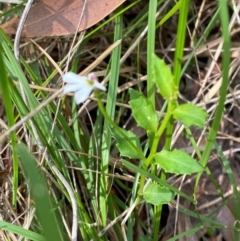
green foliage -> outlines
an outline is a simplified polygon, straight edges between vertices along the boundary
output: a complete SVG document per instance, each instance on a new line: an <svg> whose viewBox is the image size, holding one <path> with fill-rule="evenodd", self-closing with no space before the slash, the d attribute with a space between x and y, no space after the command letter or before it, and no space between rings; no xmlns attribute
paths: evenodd
<svg viewBox="0 0 240 241"><path fill-rule="evenodd" d="M12 84L8 76L7 75L4 61L2 53L3 51L1 44L0 47L0 74L1 72L0 81L0 95L2 96L5 109L8 121L9 127L13 126L15 122L14 118L13 108L14 110L13 104L11 98ZM15 132L11 133L11 142L13 162L12 167L13 165L13 192L12 203L15 208L16 206L17 200L17 196L18 176L18 160L15 148L17 144L17 136Z"/></svg>
<svg viewBox="0 0 240 241"><path fill-rule="evenodd" d="M129 103L132 109L132 113L138 125L145 129L147 132L154 133L157 131L158 123L158 118L157 114L152 105L152 104L144 95L133 89L129 89L130 95L130 99Z"/></svg>
<svg viewBox="0 0 240 241"><path fill-rule="evenodd" d="M140 235L138 239L138 241L152 241L149 237L141 235Z"/></svg>
<svg viewBox="0 0 240 241"><path fill-rule="evenodd" d="M170 190L167 188L160 185L156 183L151 183L144 191L143 196L146 202L150 203L157 206L169 203L174 197L175 194Z"/></svg>
<svg viewBox="0 0 240 241"><path fill-rule="evenodd" d="M177 120L181 121L184 125L189 126L187 127L194 126L200 127L202 128L206 122L208 115L203 109L194 105L190 103L186 103L188 104L183 104L177 107L173 112L173 117Z"/></svg>
<svg viewBox="0 0 240 241"><path fill-rule="evenodd" d="M8 223L9 222L0 221L1 230L4 230L21 236L26 238L27 239L34 241L47 241L45 237L37 233L26 229L21 227L14 224Z"/></svg>
<svg viewBox="0 0 240 241"><path fill-rule="evenodd" d="M176 149L172 151L170 151L164 150L156 154L155 158L156 164L160 165L166 172L178 174L190 174L204 171L203 167L194 159L189 155L185 152L180 151Z"/></svg>
<svg viewBox="0 0 240 241"><path fill-rule="evenodd" d="M111 51L112 55L105 59L104 68L95 68L106 70L105 74L108 91L104 97L97 95L99 109L91 129L88 118L86 127L80 106L69 107L69 102L62 101L64 108L54 100L36 113L31 119L44 146L46 153L59 169L76 192L76 199L78 207L79 232L83 240L107 240L107 235L102 237L98 232L106 227L107 223L117 218L121 213L134 204L137 208L132 210L125 226L127 240L131 241L135 240L133 231L136 224L145 230L144 236L138 236L138 241L157 241L159 237L162 204L169 203L176 194L194 204L196 200L191 195L183 193L167 182L166 172L179 175L197 173L196 191L201 174L206 170L207 174L212 175L206 167L217 132L225 104L225 99L228 88L230 49L227 0L219 1L219 8L214 12L208 26L204 29L201 36L193 35L193 51L189 52L189 58L185 61L183 55L187 37L185 33L189 11L189 0L180 0L170 6L166 0L152 0L124 27L123 12L142 2L137 0L118 9L105 21L88 31L81 46L75 49L76 53L70 63L66 63L67 56L58 62L60 69L67 65L74 73L88 64L83 62L82 53L89 40L92 46L91 38L95 33L99 39L103 26L115 19L114 35L110 32L104 32L104 42L122 40L122 44ZM221 27L224 39L222 88L219 92L219 102L215 102L217 106L203 153L195 140L194 130L204 127L208 115L203 109L189 103L179 105L178 100L179 83L189 63L194 64L193 57L204 41L208 41L208 36L216 23L219 29L219 14L221 18ZM25 61L26 51L19 65L12 52L11 42L0 30L0 42L3 61L0 60L1 77L0 84L9 127L35 109L47 99L49 94L46 90L33 90L29 83L43 87L47 85L52 87L58 80L57 71L43 54L40 58L36 53L37 62ZM52 206L51 193L48 189L45 178L41 173L35 159L23 145L17 145L15 132L13 132L10 141L14 172L13 201L18 187L18 158L15 154L17 149L21 163L21 167L27 179L36 208L36 216L40 226L34 224L29 227L33 232L2 221L0 223L2 229L32 240L68 240L63 235L61 219L56 220L53 214L58 214L56 209ZM143 83L139 81L139 89L144 86L144 90L129 89L130 98L126 92L119 92L119 83L129 74L123 73L125 66L124 60L133 49L136 62L131 62L138 76L144 73L141 63L143 52L147 56L147 81ZM171 36L176 36L176 42L173 42L174 60L164 57L168 62L166 63L155 54L163 56L156 45L156 22L165 27L172 21L172 17L177 18L178 31ZM175 119L182 123L190 143L197 155L199 162L183 151L171 150ZM131 114L138 126L142 127L147 134L142 144L137 134L122 128L122 113L126 110L121 105L126 99L130 100ZM204 216L179 207L179 211L198 219L201 224L171 238L171 240L177 240L193 234L206 225L225 228L210 217ZM112 160L118 150L120 155L137 160L137 164L130 160L120 160L114 168L123 172L130 170L134 178L130 188L122 179L109 177L109 171L112 175ZM228 166L228 161L218 146L217 151L223 161L233 187L235 206L239 207L239 198L233 173ZM146 205L152 227L135 218L142 200L153 205ZM45 168L56 178L58 195L61 191L61 198L66 200L68 205L64 205L65 211L71 208L68 194L57 177L52 172L45 159ZM127 202L111 192L109 186L113 184L129 194ZM35 140L33 151L40 148L28 120L24 125L30 138ZM156 109L155 103L156 99L155 90L166 100L164 104L167 108ZM12 79L21 82L29 103L25 104L20 93L19 86L14 84ZM119 240L123 239L120 221L111 228ZM11 9L0 14L6 19L10 17ZM191 11L191 28L195 19L195 12ZM144 190L147 178L152 183ZM240 212L237 208L235 219L239 220ZM69 172L68 166L80 169ZM234 240L239 240L236 230ZM88 206L82 194L89 200ZM165 10L157 16L160 8ZM159 151L163 143L165 150ZM43 189L45 199L40 195ZM157 175L158 168L162 171ZM135 37L131 43L131 36ZM171 62L171 67L167 66Z"/></svg>
<svg viewBox="0 0 240 241"><path fill-rule="evenodd" d="M154 81L157 87L158 91L162 96L164 98L168 100L174 96L174 77L172 74L170 67L168 67L164 61L155 55L153 55L153 59L154 67L153 65L154 75Z"/></svg>
<svg viewBox="0 0 240 241"><path fill-rule="evenodd" d="M129 143L123 135L116 130L112 129L113 138L115 138L117 142L117 146L119 150L121 155L124 156L131 158L139 159L139 155L137 151L136 153L136 148L140 150L141 150L141 146L139 138L133 133L131 131L127 131L123 129L122 130L122 131L126 137L130 140L132 144Z"/></svg>
<svg viewBox="0 0 240 241"><path fill-rule="evenodd" d="M174 77L170 68L166 65L164 61L159 58L155 55L153 55L153 74L154 82L160 94L169 101L171 108L168 109L162 121L159 121L153 105L142 93L132 89L129 90L130 96L129 104L130 104L133 116L138 125L145 129L147 133L151 133L148 137L148 142L150 145L150 153L148 157L143 158L139 155L139 151L142 153L139 139L136 135L129 131L123 130L119 131L119 127L115 128L115 123L112 123L112 133L117 142L117 146L121 155L131 158L140 159L143 163L142 168L145 172L152 163L154 162L162 168L162 173L168 172L175 174L189 174L203 172L204 170L200 164L187 153L177 150L170 151L166 150L157 153L158 144L163 133L172 118L174 118L182 122L187 128L191 126L203 127L206 121L207 115L204 110L191 104L183 104L178 107L177 98L177 92L175 89ZM173 200L174 194L171 189L154 182L148 186L144 192L143 191L145 180L145 175L141 174L138 194L142 193L145 201L156 206L156 210L159 210L155 215L160 215L161 210L160 206ZM139 195L137 200L139 204L142 196ZM100 105L103 115L107 115L102 109L102 105ZM108 116L105 116L106 119L112 121ZM156 240L157 235L157 230L154 235ZM158 218L154 222L159 223ZM157 229L158 224L155 228Z"/></svg>
<svg viewBox="0 0 240 241"><path fill-rule="evenodd" d="M34 201L36 209L36 214L39 222L42 228L42 233L44 237L45 237L47 241L54 240L66 240L66 237L63 238L62 234L60 232L59 225L59 221L56 219L51 201L49 194L49 188L47 185L45 178L39 170L37 166L36 161L32 155L28 151L26 147L22 143L15 148L19 156L20 162L24 171L25 175L27 179L31 195Z"/></svg>

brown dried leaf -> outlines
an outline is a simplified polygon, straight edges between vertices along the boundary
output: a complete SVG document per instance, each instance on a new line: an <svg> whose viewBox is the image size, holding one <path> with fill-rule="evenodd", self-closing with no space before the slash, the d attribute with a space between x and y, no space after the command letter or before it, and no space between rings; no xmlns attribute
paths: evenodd
<svg viewBox="0 0 240 241"><path fill-rule="evenodd" d="M57 36L65 35L75 33L77 28L82 11L85 0L41 0L40 2L35 4L31 9L25 23L23 31L22 36L27 37ZM78 31L84 30L92 26L97 23L109 14L126 0L86 0L86 6L83 15L81 23ZM7 22L2 25L1 27L6 33L11 34L15 34L19 22L19 18L14 18Z"/></svg>

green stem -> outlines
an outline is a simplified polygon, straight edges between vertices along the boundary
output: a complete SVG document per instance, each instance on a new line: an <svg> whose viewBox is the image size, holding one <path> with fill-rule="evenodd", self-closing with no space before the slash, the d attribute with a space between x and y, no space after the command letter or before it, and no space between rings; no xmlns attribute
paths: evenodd
<svg viewBox="0 0 240 241"><path fill-rule="evenodd" d="M177 36L176 49L174 57L174 66L173 70L174 80L174 93L173 100L169 102L168 111L173 111L177 106L177 100L179 85L181 73L182 65L183 51L186 37L186 30L187 20L189 8L189 0L182 0L182 4L180 8L179 18L178 23ZM167 128L165 147L166 150L170 150L172 137L174 120L172 117L169 122L169 124Z"/></svg>
<svg viewBox="0 0 240 241"><path fill-rule="evenodd" d="M144 155L134 144L126 134L125 136L125 134L122 130L110 117L105 110L102 102L100 98L96 98L98 99L98 106L102 114L109 123L120 133L136 152L138 155L140 160L141 158L145 164L146 160L146 159Z"/></svg>
<svg viewBox="0 0 240 241"><path fill-rule="evenodd" d="M166 128L170 118L171 118L172 115L173 114L168 112L165 116L163 121L158 130L154 138L150 154L148 157L143 163L142 169L144 170L148 170L147 169L151 163L154 157L157 150L158 144L161 137L161 136ZM138 197L137 204L139 204L140 203L143 192L143 188L145 183L145 175L141 175L139 187L138 193Z"/></svg>
<svg viewBox="0 0 240 241"><path fill-rule="evenodd" d="M113 127L122 135L125 139L134 149L138 154L139 156L143 161L143 169L146 170L147 170L147 168L146 164L147 160L144 155L132 142L124 133L121 129L121 128L116 125L114 121L112 121L112 120L106 112L104 108L103 104L100 98L98 96L98 104L99 110L100 110L102 114L105 118L112 126ZM137 199L136 201L137 203L136 208L136 212L137 214L138 207L140 203L142 198L142 194L145 181L145 175L141 175L140 182Z"/></svg>
<svg viewBox="0 0 240 241"><path fill-rule="evenodd" d="M185 42L186 28L188 14L188 10L189 0L182 0L180 10L179 17L177 34L176 51L174 57L174 67L173 71L174 79L174 94L169 102L167 113L161 127L165 129L167 125L165 145L165 150L170 150L171 147L172 135L174 127L174 120L172 114L174 110L178 105L177 99L181 72L181 69L184 45ZM157 133L151 150L150 159L154 155L157 149L159 139L162 134L159 129L158 133ZM154 220L156 221L158 226L161 220L162 205L158 205L160 206L155 207L155 215L158 218ZM163 171L161 171L161 177L160 175L161 180L166 181L166 173ZM154 241L157 240L158 234L156 229L154 227Z"/></svg>
<svg viewBox="0 0 240 241"><path fill-rule="evenodd" d="M148 76L147 83L147 97L148 99L152 104L155 108L155 97L154 78L153 65L154 67L153 60L153 56L155 52L155 32L156 20L157 0L152 0L150 1L149 2L149 7L148 26L148 32L147 51L147 78Z"/></svg>
<svg viewBox="0 0 240 241"><path fill-rule="evenodd" d="M185 126L184 127L184 128L192 145L200 161L201 157L201 153L197 144L195 140L189 127Z"/></svg>
<svg viewBox="0 0 240 241"><path fill-rule="evenodd" d="M146 163L147 167L149 166L151 162L154 157L157 150L158 144L161 137L168 124L170 119L172 116L172 112L170 112L168 111L165 116L162 123L161 124L155 136L154 137L154 138L151 149L149 157L147 159Z"/></svg>
<svg viewBox="0 0 240 241"><path fill-rule="evenodd" d="M213 122L207 139L207 143L203 152L202 157L200 161L200 164L204 167L206 167L208 159L212 149L221 120L222 114L224 110L224 105L227 93L229 80L229 76L230 56L230 44L229 25L228 27L229 20L228 13L227 2L228 1L224 0L223 1L219 1L220 15L221 24L222 28L224 44L223 42L223 51L224 49L222 56L223 62L222 85L220 91L220 96L218 104L216 110ZM196 181L194 189L194 193L196 194L198 185L198 183L202 174L203 173L199 173L196 179Z"/></svg>

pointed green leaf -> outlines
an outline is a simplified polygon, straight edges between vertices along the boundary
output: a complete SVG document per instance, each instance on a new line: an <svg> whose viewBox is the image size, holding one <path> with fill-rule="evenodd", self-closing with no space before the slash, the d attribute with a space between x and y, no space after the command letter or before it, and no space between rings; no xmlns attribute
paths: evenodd
<svg viewBox="0 0 240 241"><path fill-rule="evenodd" d="M123 129L121 130L124 134L124 135L128 137L128 138L135 147L135 148L130 144L128 140L121 135L117 130L113 129L112 130L113 138L116 139L117 142L117 146L120 152L121 156L126 156L130 158L140 159L138 158L140 158L136 150L137 149L141 152L142 150L139 139L135 134L130 131L127 131Z"/></svg>
<svg viewBox="0 0 240 241"><path fill-rule="evenodd" d="M206 119L208 116L208 114L201 108L189 103L178 106L175 110L174 109L173 116L174 118L180 121L185 125L189 127L192 126L194 126L203 127L206 121Z"/></svg>
<svg viewBox="0 0 240 241"><path fill-rule="evenodd" d="M198 172L204 171L203 167L194 159L191 156L184 152L174 149L176 150L170 151L164 150L160 152L155 155L155 159L156 163L162 167L166 172L178 174L190 174Z"/></svg>
<svg viewBox="0 0 240 241"><path fill-rule="evenodd" d="M158 89L158 91L162 96L164 98L169 100L172 96L173 98L174 82L174 77L172 74L170 67L166 65L166 63L155 55L153 56L154 60L154 64L153 68L154 76L154 81Z"/></svg>
<svg viewBox="0 0 240 241"><path fill-rule="evenodd" d="M132 109L132 113L138 125L146 130L147 132L154 133L157 131L158 123L158 117L156 112L150 101L147 100L147 99L144 95L133 89L129 89L130 95L130 99L129 103Z"/></svg>
<svg viewBox="0 0 240 241"><path fill-rule="evenodd" d="M16 152L18 153L19 157L23 170L28 182L31 195L34 200L34 204L36 209L36 214L44 234L47 240L59 240L59 241L63 240L61 231L62 231L59 227L59 222L56 217L55 212L53 212L53 206L51 198L49 194L49 188L47 184L46 178L43 174L39 169L37 165L37 162L34 157L30 154L25 145L19 144L16 148Z"/></svg>
<svg viewBox="0 0 240 241"><path fill-rule="evenodd" d="M143 194L143 196L146 202L157 206L160 205L169 203L174 197L174 192L173 192L167 188L163 187L156 183L151 183L145 190Z"/></svg>

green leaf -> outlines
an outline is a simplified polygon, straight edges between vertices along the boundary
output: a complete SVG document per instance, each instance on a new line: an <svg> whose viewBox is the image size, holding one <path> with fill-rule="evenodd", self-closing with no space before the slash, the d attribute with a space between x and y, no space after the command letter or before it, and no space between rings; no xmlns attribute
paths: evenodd
<svg viewBox="0 0 240 241"><path fill-rule="evenodd" d="M208 114L201 108L189 103L178 106L173 112L173 117L177 120L181 121L184 125L189 126L187 127L194 126L203 127L206 121L206 119L208 116Z"/></svg>
<svg viewBox="0 0 240 241"><path fill-rule="evenodd" d="M141 152L142 150L139 139L135 134L130 131L127 131L123 129L121 130L124 134L129 140L129 141L116 130L114 129L112 129L113 138L116 139L117 143L117 146L120 152L121 156L126 156L130 158L140 159L139 155L136 150L137 149ZM131 144L128 142L131 141Z"/></svg>
<svg viewBox="0 0 240 241"><path fill-rule="evenodd" d="M138 241L150 241L153 240L149 238L149 237L141 235L140 237L139 235Z"/></svg>
<svg viewBox="0 0 240 241"><path fill-rule="evenodd" d="M42 229L43 234L47 240L60 240L58 241L64 240L62 230L58 228L61 224L57 219L55 214L53 210L52 200L51 200L49 192L49 188L47 184L46 179L42 172L38 169L37 162L34 157L31 155L27 149L24 144L20 144L15 148L19 156L20 162L28 182L30 191L36 208L36 214L39 223Z"/></svg>
<svg viewBox="0 0 240 241"><path fill-rule="evenodd" d="M174 149L176 150L170 151L164 150L160 152L155 155L155 159L156 163L162 167L166 172L178 174L190 174L204 171L203 167L194 159L191 156L184 152Z"/></svg>
<svg viewBox="0 0 240 241"><path fill-rule="evenodd" d="M3 50L1 46L0 49L0 71L1 75L0 86L0 92L2 96L3 101L3 105L5 108L6 114L8 121L8 123L10 127L14 125L15 123L14 118L14 113L16 113L12 110L14 109L13 104L11 98L12 90L11 86L11 82L7 75L7 71L5 65L2 54ZM10 134L11 138L12 153L13 165L13 176L12 203L14 208L16 208L17 201L17 197L18 177L18 160L15 148L17 144L17 136L15 131Z"/></svg>
<svg viewBox="0 0 240 241"><path fill-rule="evenodd" d="M1 230L4 230L9 232L12 233L22 236L26 239L34 241L47 241L46 238L45 238L41 235L32 231L26 229L22 227L12 224L11 223L0 220L0 224ZM7 240L6 238L5 240Z"/></svg>
<svg viewBox="0 0 240 241"><path fill-rule="evenodd" d="M129 89L130 95L130 99L129 103L132 109L132 113L138 125L146 130L147 132L154 133L157 131L158 123L158 117L156 112L152 104L144 95L133 89Z"/></svg>
<svg viewBox="0 0 240 241"><path fill-rule="evenodd" d="M159 58L155 55L153 55L154 63L153 69L154 75L154 81L158 89L158 91L162 96L164 98L168 100L175 95L173 95L174 89L174 77L172 74L170 67L166 65L166 64L163 60Z"/></svg>
<svg viewBox="0 0 240 241"><path fill-rule="evenodd" d="M156 183L152 183L146 188L143 194L143 196L146 202L157 206L160 205L169 203L174 197L174 192L173 192L167 188L163 187Z"/></svg>

